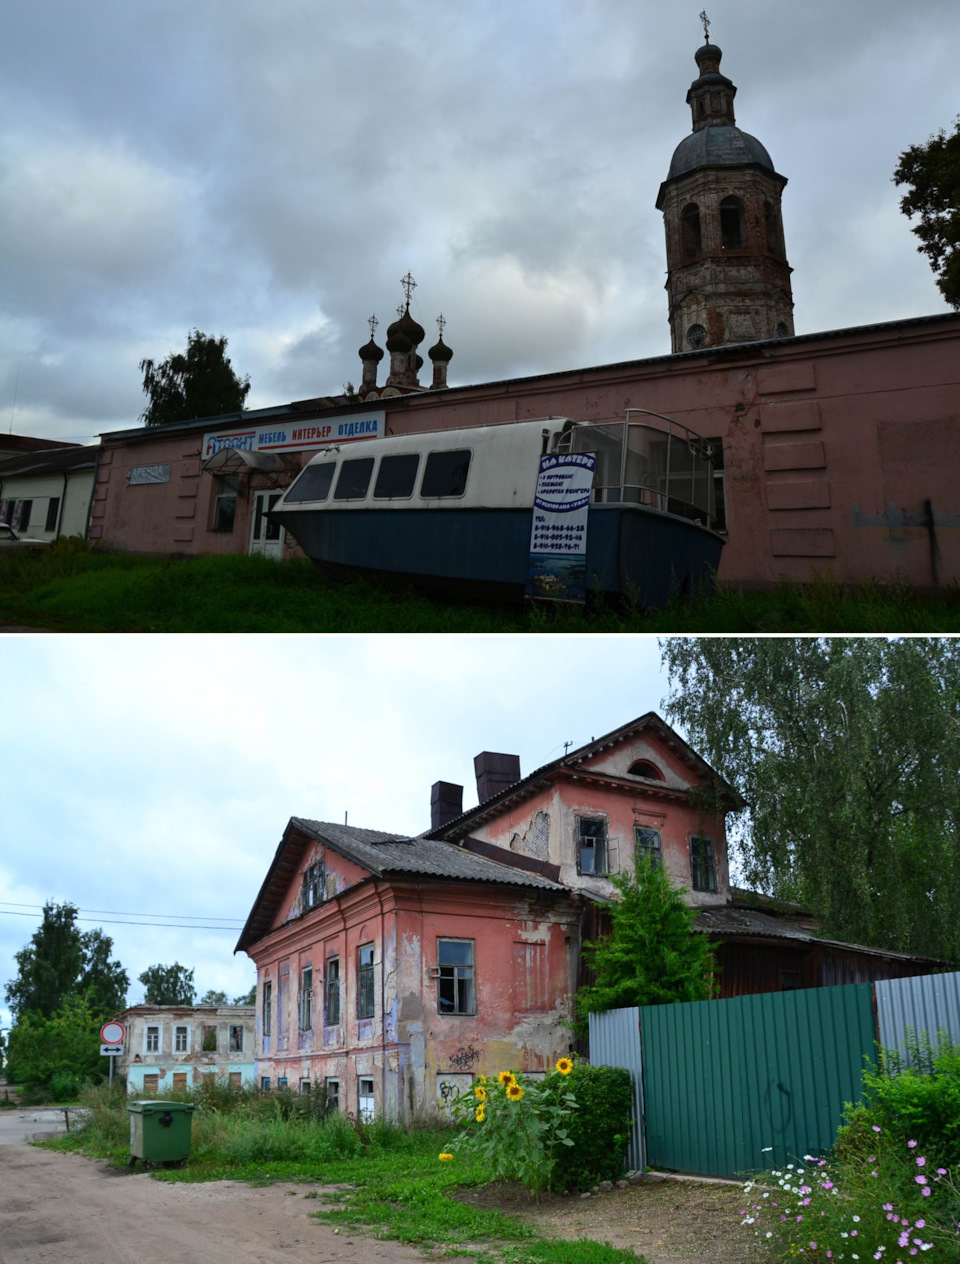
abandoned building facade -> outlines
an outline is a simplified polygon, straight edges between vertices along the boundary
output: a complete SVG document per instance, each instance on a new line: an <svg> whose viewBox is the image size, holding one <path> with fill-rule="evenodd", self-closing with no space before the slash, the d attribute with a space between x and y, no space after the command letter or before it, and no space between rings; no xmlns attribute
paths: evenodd
<svg viewBox="0 0 960 1264"><path fill-rule="evenodd" d="M128 1094L160 1093L196 1087L207 1076L223 1079L238 1087L251 1084L255 1076L254 1047L254 1006L185 1006L140 1004L124 1010L116 1019L126 1027L125 1053L117 1061L116 1070L126 1078Z"/></svg>

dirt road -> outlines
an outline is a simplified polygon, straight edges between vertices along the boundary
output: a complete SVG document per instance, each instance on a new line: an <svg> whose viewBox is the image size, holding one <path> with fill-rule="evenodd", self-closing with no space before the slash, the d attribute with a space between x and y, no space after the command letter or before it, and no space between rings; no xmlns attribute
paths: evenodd
<svg viewBox="0 0 960 1264"><path fill-rule="evenodd" d="M331 1264L342 1261L384 1264L420 1264L425 1256L398 1243L359 1236L344 1228L339 1231L308 1216L318 1203L304 1198L312 1187L288 1184L258 1188L231 1182L184 1185L155 1181L146 1174L121 1174L79 1156L55 1153L21 1144L0 1145L0 1264L259 1264Z"/></svg>

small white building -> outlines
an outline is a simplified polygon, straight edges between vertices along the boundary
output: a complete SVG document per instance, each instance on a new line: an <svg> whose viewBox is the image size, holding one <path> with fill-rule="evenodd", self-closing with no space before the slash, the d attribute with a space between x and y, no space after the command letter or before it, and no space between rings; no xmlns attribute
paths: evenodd
<svg viewBox="0 0 960 1264"><path fill-rule="evenodd" d="M14 527L21 535L51 542L61 536L85 536L99 452L99 446L74 446L0 457L0 520Z"/></svg>
<svg viewBox="0 0 960 1264"><path fill-rule="evenodd" d="M224 1079L239 1087L254 1083L255 1007L230 1005L214 1006L160 1006L143 1004L125 1009L116 1019L126 1027L124 1054L117 1061L116 1071L126 1077L127 1091L132 1094L163 1092L197 1086L208 1076Z"/></svg>

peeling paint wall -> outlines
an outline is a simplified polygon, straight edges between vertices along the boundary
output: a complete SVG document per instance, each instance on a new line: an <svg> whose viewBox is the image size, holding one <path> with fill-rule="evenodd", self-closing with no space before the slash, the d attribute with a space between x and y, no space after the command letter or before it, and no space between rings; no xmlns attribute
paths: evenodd
<svg viewBox="0 0 960 1264"><path fill-rule="evenodd" d="M151 1083L150 1077L157 1076L157 1092L171 1091L176 1087L193 1087L205 1076L234 1077L234 1082L249 1085L255 1079L255 1008L251 1006L142 1006L128 1008L117 1018L126 1028L125 1053L117 1062L117 1072L126 1076L128 1093L143 1093ZM203 1049L203 1029L213 1027L216 1032L216 1050ZM231 1028L241 1027L240 1050L231 1050ZM178 1030L185 1033L186 1049L178 1049ZM152 1048L152 1038L147 1029L156 1029L156 1049Z"/></svg>

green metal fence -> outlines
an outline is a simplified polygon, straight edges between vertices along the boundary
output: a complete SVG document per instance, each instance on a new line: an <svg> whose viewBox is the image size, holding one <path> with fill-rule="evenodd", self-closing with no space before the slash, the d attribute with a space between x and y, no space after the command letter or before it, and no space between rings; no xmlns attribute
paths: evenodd
<svg viewBox="0 0 960 1264"><path fill-rule="evenodd" d="M642 1007L640 1011L648 1165L674 1170L727 1177L793 1162L804 1155L822 1152L833 1143L845 1103L860 1099L865 1059L875 1060L877 1039L871 984L855 985L746 996L724 1000Z"/></svg>

